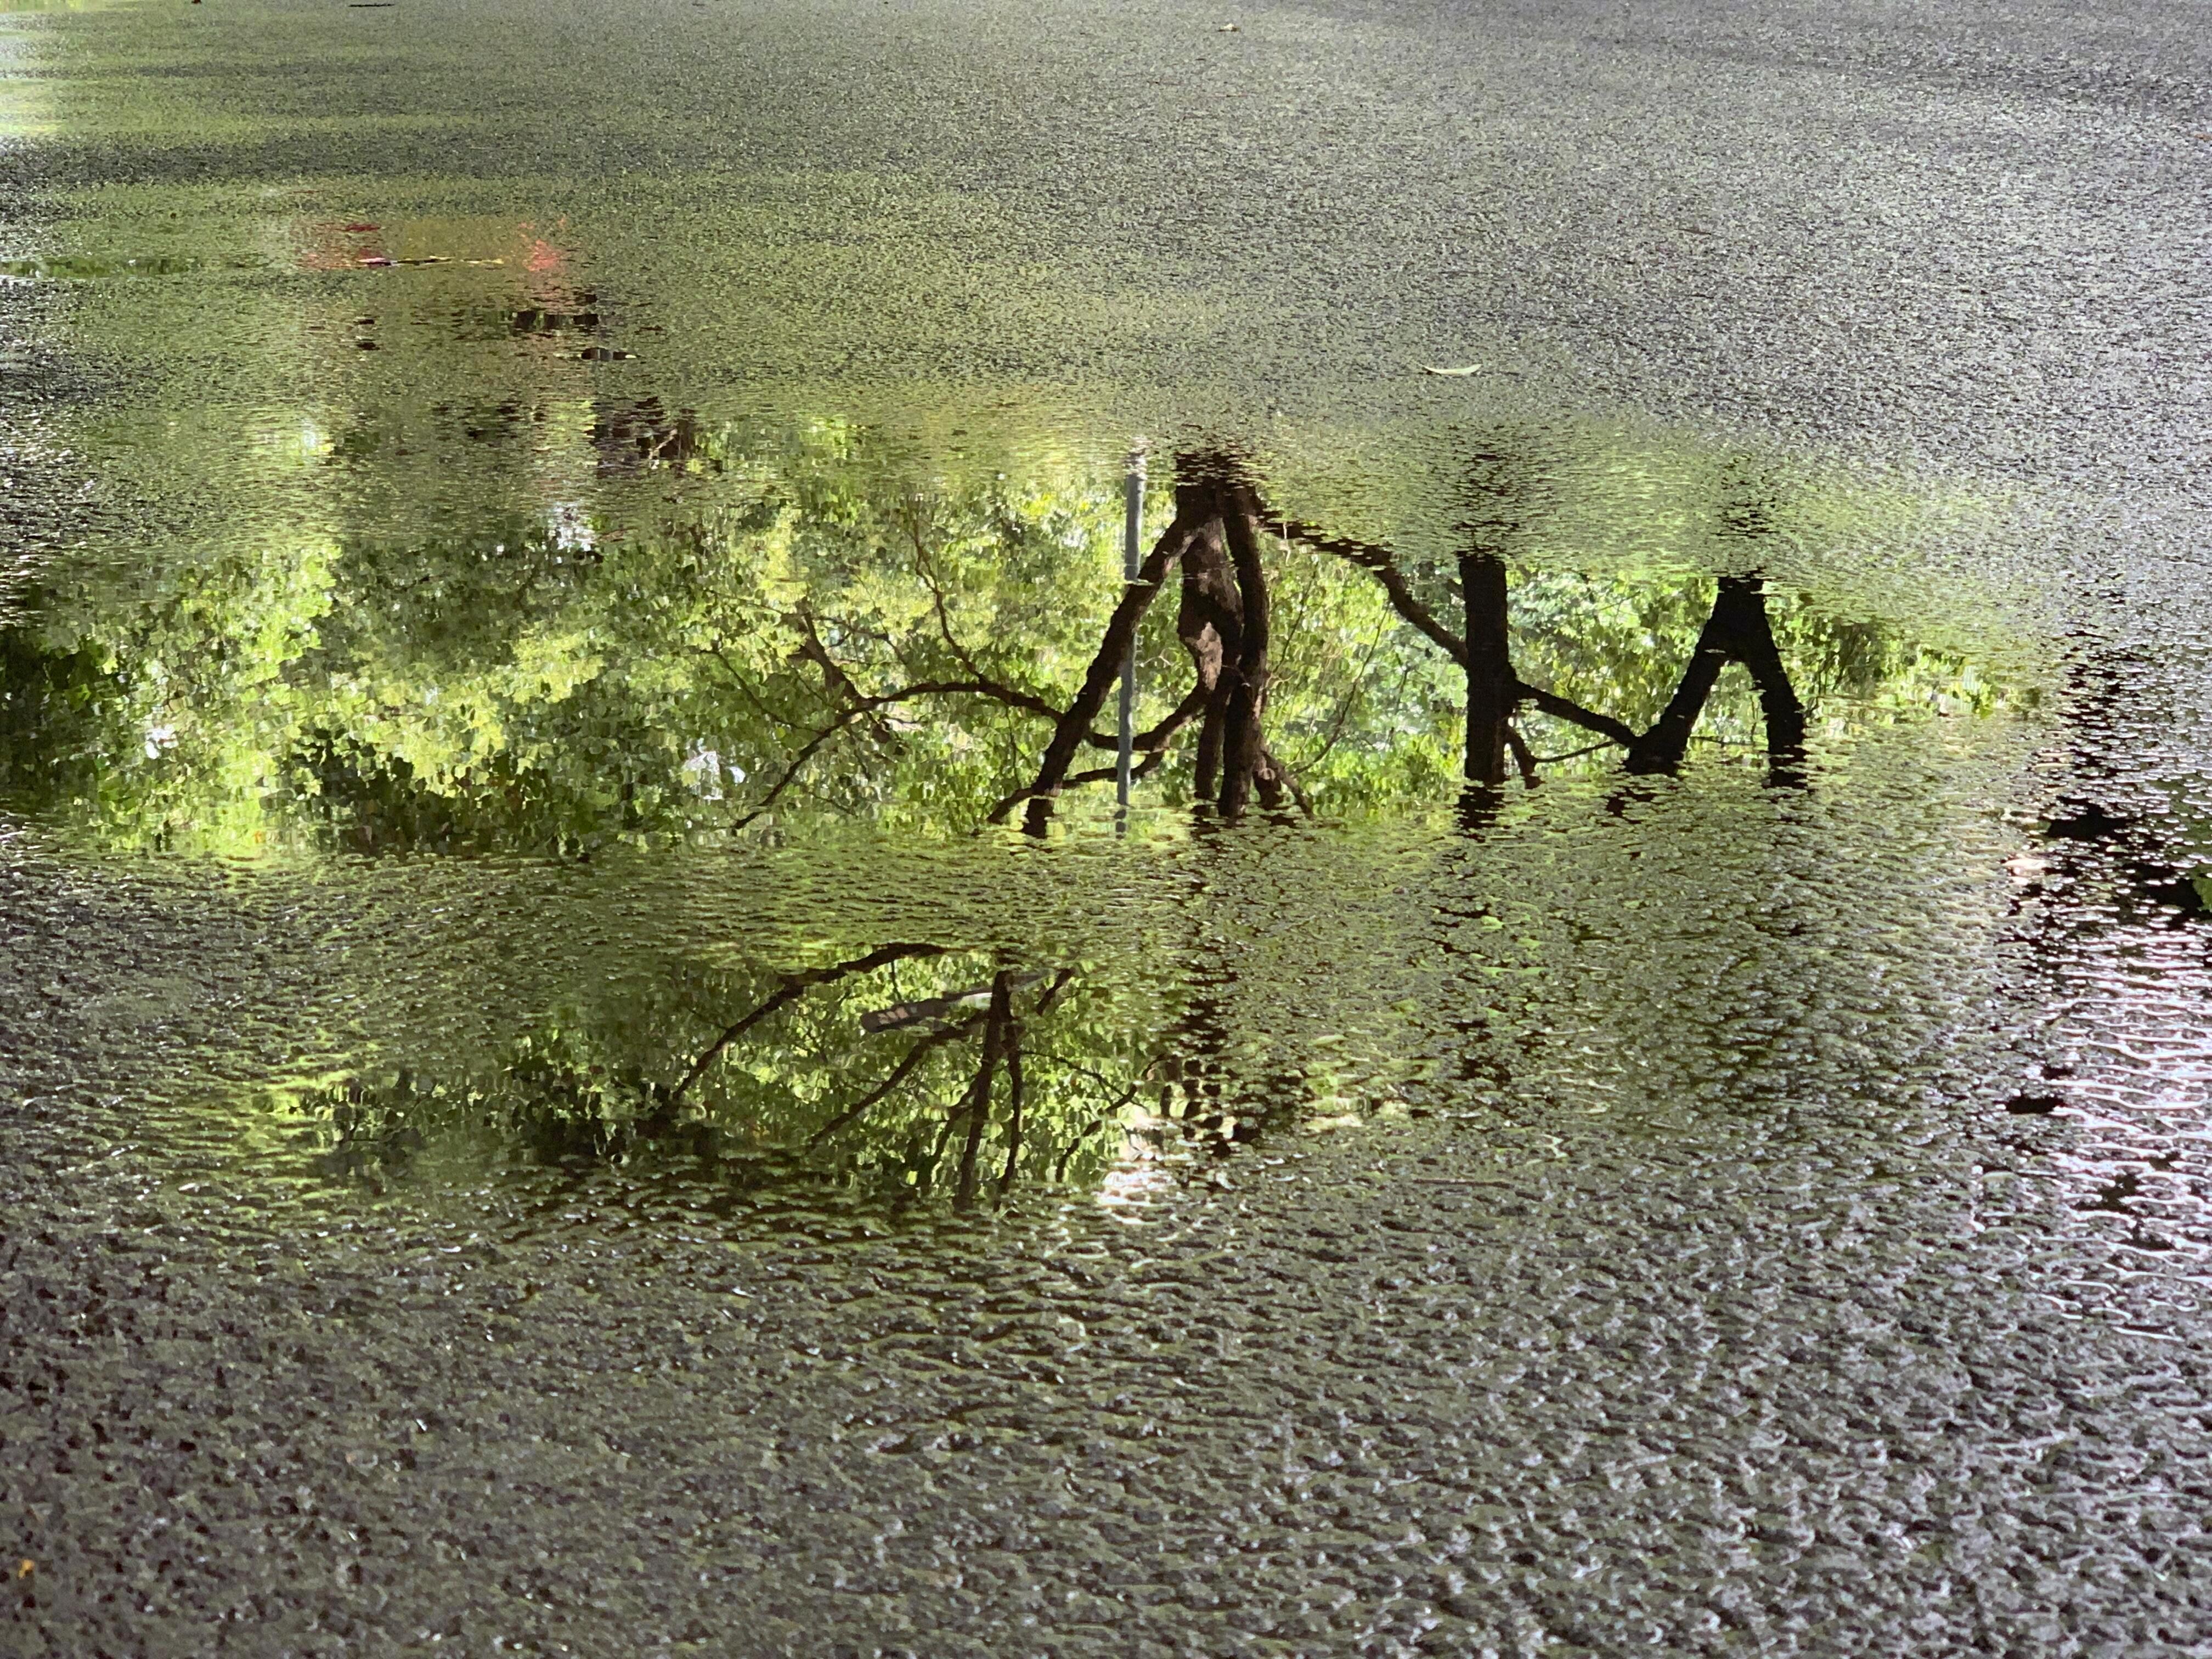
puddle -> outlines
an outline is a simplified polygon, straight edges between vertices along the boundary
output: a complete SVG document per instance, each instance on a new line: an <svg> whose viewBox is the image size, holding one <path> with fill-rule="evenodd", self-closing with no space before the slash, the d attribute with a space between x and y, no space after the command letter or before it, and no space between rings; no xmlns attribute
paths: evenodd
<svg viewBox="0 0 2212 1659"><path fill-rule="evenodd" d="M2156 180L2138 107L1954 106L1960 92L1816 74L1756 28L1723 51L1486 16L1449 41L1343 15L649 6L616 20L448 0L308 9L5 5L0 448L0 1493L25 1653L201 1651L218 1619L270 1652L410 1639L446 1652L1447 1653L1749 1649L1986 1651L2187 1642L2197 1611L2208 1060L2206 634L2188 446L2072 328L2124 314L2191 362L2184 325L2082 284L2158 266L2179 208L2108 223L2109 179Z"/></svg>

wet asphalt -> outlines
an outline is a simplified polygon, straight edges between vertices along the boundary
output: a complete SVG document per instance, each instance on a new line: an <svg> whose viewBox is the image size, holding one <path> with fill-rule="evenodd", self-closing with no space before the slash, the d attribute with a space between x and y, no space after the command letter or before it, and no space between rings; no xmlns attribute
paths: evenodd
<svg viewBox="0 0 2212 1659"><path fill-rule="evenodd" d="M515 170L910 167L985 200L1087 271L1153 248L1170 290L1231 295L1179 349L1230 365L1194 399L1245 410L1324 386L1330 410L1452 423L1408 361L1484 361L1516 398L1939 469L2020 492L2024 530L1962 555L1992 587L2030 581L2071 654L2057 717L2033 732L1897 740L1810 805L1686 789L1620 815L1565 791L1516 827L1416 842L1376 903L1405 961L1410 1115L1261 1143L1199 1170L1139 1170L1112 1194L1032 1193L989 1219L799 1196L717 1207L689 1175L621 1171L342 1194L194 1102L375 1018L469 994L433 902L71 860L35 827L0 820L0 1651L29 1659L183 1655L2192 1655L2212 1645L2207 958L2201 923L2144 897L2142 851L2193 868L2211 805L2203 580L2212 54L2195 9L1419 7L721 9L558 16L524 5L441 8L392 47L319 57L331 20L291 8L222 20L228 98L324 116L322 170ZM1544 1034L1504 1100L1463 1068L1492 914L1576 941L1577 972L1528 990L1516 1018ZM136 167L252 181L301 168L285 140L179 139ZM505 100L497 131L431 138L351 116L470 100L537 78L574 96ZM8 158L14 186L103 179L122 150L58 138ZM1237 923L1304 981L1316 883ZM1045 331L1007 354L1048 380L1083 356ZM2050 834L2091 797L2127 831ZM149 7L72 27L174 30ZM1106 343L1156 370L1167 344ZM2023 899L2021 868L2065 877Z"/></svg>

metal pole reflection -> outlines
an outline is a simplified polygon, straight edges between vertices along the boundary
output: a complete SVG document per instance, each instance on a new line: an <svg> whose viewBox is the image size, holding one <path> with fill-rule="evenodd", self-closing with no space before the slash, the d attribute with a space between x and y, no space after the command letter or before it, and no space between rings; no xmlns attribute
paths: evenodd
<svg viewBox="0 0 2212 1659"><path fill-rule="evenodd" d="M1126 832L1133 778L1133 720L1136 639L1133 632L1122 664L1120 690L1117 769L1117 830ZM1140 533L1146 476L1144 451L1140 447L1132 452L1125 480L1124 572L1126 584L1137 580L1141 565Z"/></svg>

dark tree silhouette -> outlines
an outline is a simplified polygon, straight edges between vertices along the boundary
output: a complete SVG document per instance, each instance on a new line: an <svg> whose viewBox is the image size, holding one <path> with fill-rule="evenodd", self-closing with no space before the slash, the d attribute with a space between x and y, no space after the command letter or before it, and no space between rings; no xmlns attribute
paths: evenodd
<svg viewBox="0 0 2212 1659"><path fill-rule="evenodd" d="M1465 775L1472 788L1492 791L1506 782L1509 757L1530 787L1537 781L1539 763L1512 722L1522 704L1582 728L1624 750L1626 769L1644 775L1675 771L1723 668L1733 661L1746 666L1759 696L1771 772L1777 782L1792 781L1801 763L1807 717L1776 645L1759 574L1721 577L1714 605L1670 702L1646 732L1519 678L1511 661L1505 552L1519 529L1529 483L1507 459L1486 453L1474 458L1467 549L1458 560L1466 632L1455 635L1419 601L1393 556L1385 549L1337 537L1261 510L1285 538L1345 559L1373 574L1403 620L1444 649L1463 669L1466 678ZM1754 541L1768 531L1762 501L1741 491L1723 512L1723 528L1735 538Z"/></svg>
<svg viewBox="0 0 2212 1659"><path fill-rule="evenodd" d="M1018 801L1027 800L1024 829L1042 834L1064 787L1113 775L1110 768L1071 778L1068 769L1112 688L1136 629L1171 569L1180 565L1182 580L1176 631L1193 662L1194 684L1178 711L1195 712L1201 722L1194 770L1194 793L1227 817L1237 817L1255 798L1272 809L1299 793L1287 770L1267 746L1264 732L1272 621L1256 495L1231 465L1216 456L1192 456L1178 463L1175 514L1113 614L1074 701L1057 722L1033 782L993 812L997 822ZM1164 754L1171 727L1148 757L1147 772Z"/></svg>
<svg viewBox="0 0 2212 1659"><path fill-rule="evenodd" d="M1192 765L1193 795L1226 820L1291 800L1310 811L1310 799L1265 740L1274 620L1262 541L1266 534L1352 562L1376 580L1400 617L1458 662L1466 678L1464 775L1472 789L1499 789L1514 769L1533 787L1541 765L1514 723L1523 705L1577 726L1620 749L1631 774L1675 771L1723 670L1730 661L1744 665L1759 692L1771 770L1778 781L1796 777L1807 720L1775 642L1759 574L1727 576L1667 708L1647 732L1519 678L1512 660L1507 560L1538 491L1526 465L1489 452L1474 457L1458 571L1464 630L1455 632L1424 604L1390 551L1274 513L1236 460L1213 451L1183 454L1176 461L1175 513L1111 612L1076 693L1066 708L987 677L946 630L946 642L967 674L866 695L837 663L803 607L790 618L799 657L819 668L834 715L804 743L743 824L770 809L818 751L847 729L880 719L890 706L931 696L985 697L1052 723L1032 780L996 803L986 821L1000 823L1021 806L1025 832L1043 835L1066 789L1115 778L1115 766L1073 769L1082 750L1118 746L1096 726L1146 616L1173 573L1181 572L1176 632L1192 664L1193 684L1165 720L1133 739L1138 779L1157 772L1185 726L1199 726ZM1728 532L1753 542L1766 533L1767 513L1755 492L1740 492L1723 514Z"/></svg>
<svg viewBox="0 0 2212 1659"><path fill-rule="evenodd" d="M1671 699L1655 724L1629 745L1624 765L1633 774L1669 773L1680 766L1692 730L1724 666L1732 660L1745 665L1759 696L1771 766L1783 773L1802 759L1806 714L1791 684L1773 637L1759 576L1721 578L1714 605Z"/></svg>

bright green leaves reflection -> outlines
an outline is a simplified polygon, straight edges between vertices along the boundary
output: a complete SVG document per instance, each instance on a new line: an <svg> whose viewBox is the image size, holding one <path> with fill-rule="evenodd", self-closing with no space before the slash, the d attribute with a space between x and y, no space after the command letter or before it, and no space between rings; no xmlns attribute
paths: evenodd
<svg viewBox="0 0 2212 1659"><path fill-rule="evenodd" d="M0 781L19 807L70 820L113 843L247 851L279 845L564 852L851 817L916 831L967 831L1028 789L1121 601L1118 480L1042 463L1024 476L929 473L876 463L850 428L820 424L780 449L750 449L647 404L603 410L585 436L609 472L712 481L685 512L509 514L416 540L296 541L141 568L52 571L23 623L6 631ZM1452 646L1468 604L1464 582L1288 526L1237 483L1256 538L1249 576L1268 621L1262 724L1267 756L1313 811L1338 814L1440 803L1462 770L1467 678ZM1606 767L1608 729L1644 730L1667 708L1716 603L1712 578L1510 569L1504 592L1521 754L1546 765L1562 754ZM1816 743L1905 711L1986 713L2002 698L1964 658L1770 593L1764 617ZM1193 714L1206 594L1238 580L1220 545L1202 569L1200 537L1139 627L1137 721L1148 803L1174 806L1200 799L1207 720ZM1759 745L1762 715L1750 680L1729 668L1693 712L1698 745ZM1072 781L1111 771L1113 734L1079 720ZM1158 487L1146 532L1172 537L1170 489Z"/></svg>
<svg viewBox="0 0 2212 1659"><path fill-rule="evenodd" d="M240 851L266 841L273 808L296 791L313 700L295 676L329 605L334 558L329 549L306 547L283 553L218 557L121 594L89 586L64 599L51 592L27 623L0 631L0 672L6 675L0 708L0 775L18 804L88 823L121 844L164 843L183 836L197 845Z"/></svg>

